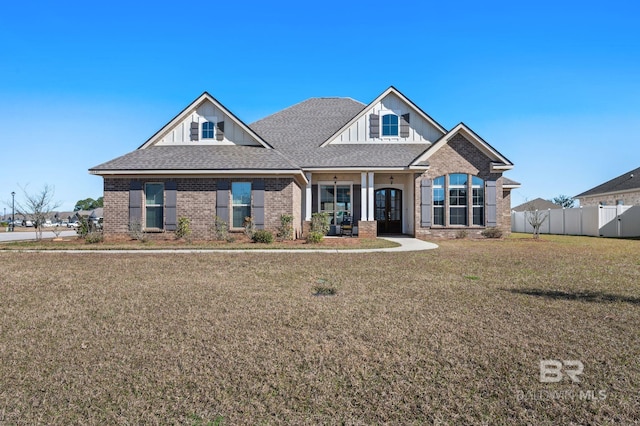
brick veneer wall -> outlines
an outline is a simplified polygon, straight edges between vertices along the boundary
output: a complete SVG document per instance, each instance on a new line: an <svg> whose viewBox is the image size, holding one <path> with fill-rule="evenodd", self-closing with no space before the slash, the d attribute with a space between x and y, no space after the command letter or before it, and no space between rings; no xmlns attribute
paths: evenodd
<svg viewBox="0 0 640 426"><path fill-rule="evenodd" d="M358 223L358 238L377 238L377 221L364 221L360 220Z"/></svg>
<svg viewBox="0 0 640 426"><path fill-rule="evenodd" d="M416 229L415 233L416 237L434 237L454 238L461 229L466 230L468 237L480 237L482 230L486 227L472 226L433 226L429 228L422 227L420 223L421 213L421 179L426 178L433 179L440 176L456 173L462 173L474 175L484 180L496 180L497 226L502 230L504 235L508 235L511 229L510 200L510 191L503 190L502 173L491 173L491 162L487 156L466 139L463 135L458 134L429 158L430 167L425 173L416 175L415 184L415 209ZM449 202L447 194L445 194L445 216L448 217ZM468 208L468 223L472 223L472 209Z"/></svg>
<svg viewBox="0 0 640 426"><path fill-rule="evenodd" d="M177 185L177 193L176 214L177 218L186 217L190 219L193 238L204 239L212 237L211 228L216 212L216 195L218 178L139 178L143 182L163 182L174 181ZM294 215L294 231L297 235L300 231L300 201L295 201L296 197L300 198L300 186L291 178L265 178L265 229L275 232L280 223L280 215L286 213ZM104 182L104 234L109 237L128 235L129 217L129 190L131 178L117 178L105 177ZM151 237L161 238L167 236L173 236L172 231L159 234L150 234ZM235 178L228 181L252 181L252 178Z"/></svg>
<svg viewBox="0 0 640 426"><path fill-rule="evenodd" d="M613 206L617 205L618 200L622 200L623 204L627 206L632 205L640 205L640 190L634 192L630 192L615 194L602 195L596 196L592 196L580 198L580 205L584 207L589 206L598 206L601 202L606 203L607 206Z"/></svg>

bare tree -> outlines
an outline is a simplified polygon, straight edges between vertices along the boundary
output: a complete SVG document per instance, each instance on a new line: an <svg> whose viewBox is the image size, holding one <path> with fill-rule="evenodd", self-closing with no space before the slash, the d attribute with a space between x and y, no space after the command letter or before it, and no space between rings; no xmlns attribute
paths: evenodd
<svg viewBox="0 0 640 426"><path fill-rule="evenodd" d="M539 232L542 225L548 218L548 211L541 211L535 208L531 202L525 211L525 216L527 221L533 228L533 238L538 240L539 236Z"/></svg>
<svg viewBox="0 0 640 426"><path fill-rule="evenodd" d="M59 207L60 203L53 200L55 192L55 188L46 184L39 192L31 194L27 190L27 186L20 187L24 195L24 202L16 202L16 212L26 217L30 217L33 222L36 235L36 240L41 240L43 226L47 218L51 212Z"/></svg>

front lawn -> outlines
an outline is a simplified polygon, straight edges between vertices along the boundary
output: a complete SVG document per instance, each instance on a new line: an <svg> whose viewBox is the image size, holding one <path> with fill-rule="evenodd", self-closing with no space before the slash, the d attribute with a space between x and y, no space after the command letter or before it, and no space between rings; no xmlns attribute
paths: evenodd
<svg viewBox="0 0 640 426"><path fill-rule="evenodd" d="M640 418L639 394L640 372L640 242L580 237L542 237L539 242L528 238L438 241L440 249L409 253L361 253L99 254L84 254L0 252L0 423L7 424L375 424L631 424ZM585 367L576 384L566 377L559 383L541 383L539 365L542 360L581 361Z"/></svg>

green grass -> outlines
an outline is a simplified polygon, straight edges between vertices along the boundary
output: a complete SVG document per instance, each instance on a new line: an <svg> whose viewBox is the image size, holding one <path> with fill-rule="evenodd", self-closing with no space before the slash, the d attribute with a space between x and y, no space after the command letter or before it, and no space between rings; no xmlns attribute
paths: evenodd
<svg viewBox="0 0 640 426"><path fill-rule="evenodd" d="M527 238L440 241L438 250L409 253L307 253L153 254L84 254L0 252L0 423L5 424L410 424L634 424L640 416L637 387L640 382L640 287L639 242L580 237L543 238L540 242ZM582 383L539 383L539 361L549 359L583 361ZM314 297L314 285L329 285L336 290L332 297ZM580 391L604 391L605 399L580 400Z"/></svg>

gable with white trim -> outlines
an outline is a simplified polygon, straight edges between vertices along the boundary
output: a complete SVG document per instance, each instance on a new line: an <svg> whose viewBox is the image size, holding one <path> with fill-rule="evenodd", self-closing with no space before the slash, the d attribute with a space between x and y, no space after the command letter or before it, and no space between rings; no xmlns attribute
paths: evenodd
<svg viewBox="0 0 640 426"><path fill-rule="evenodd" d="M441 138L444 133L426 118L423 113L417 110L393 91L389 91L381 99L371 104L359 115L357 119L341 132L336 135L328 144L387 143L409 143L430 144Z"/></svg>
<svg viewBox="0 0 640 426"><path fill-rule="evenodd" d="M228 145L261 146L261 144L238 124L236 120L215 105L211 101L205 100L194 110L165 131L154 144L159 146L166 145Z"/></svg>

